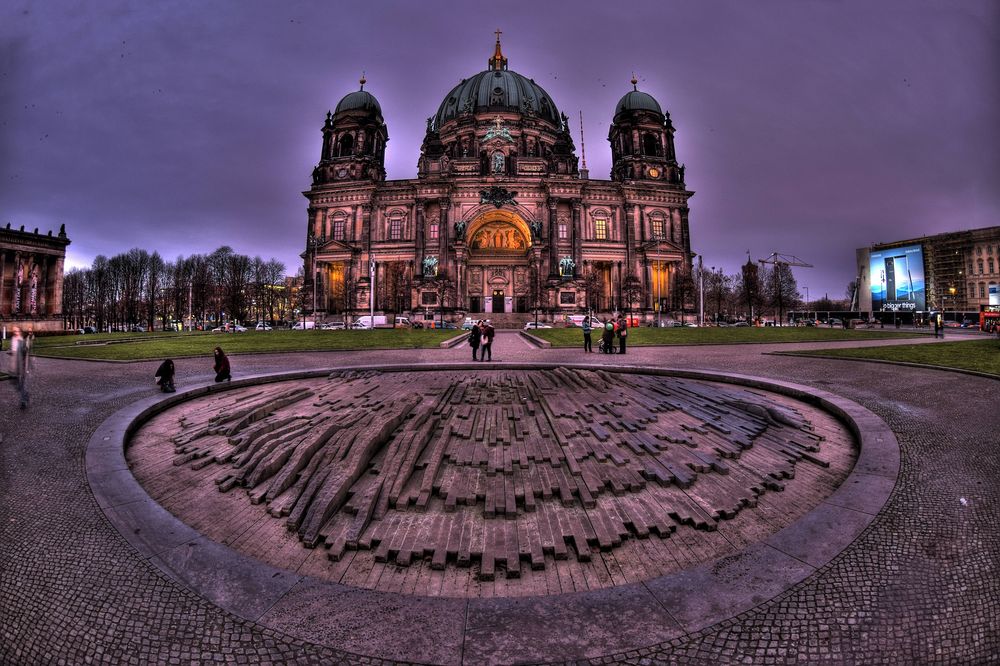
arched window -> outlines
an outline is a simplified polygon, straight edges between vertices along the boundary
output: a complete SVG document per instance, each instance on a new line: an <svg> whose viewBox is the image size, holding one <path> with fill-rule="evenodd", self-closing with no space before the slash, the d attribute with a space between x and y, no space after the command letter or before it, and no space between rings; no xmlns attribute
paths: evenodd
<svg viewBox="0 0 1000 666"><path fill-rule="evenodd" d="M595 219L595 238L598 240L608 240L608 229L607 218L600 217Z"/></svg>
<svg viewBox="0 0 1000 666"><path fill-rule="evenodd" d="M503 153L498 151L498 152L493 153L491 163L491 171L495 174L501 174L505 172L505 157Z"/></svg>
<svg viewBox="0 0 1000 666"><path fill-rule="evenodd" d="M403 218L401 213L397 211L389 214L387 226L387 236L389 240L401 240L403 232Z"/></svg>
<svg viewBox="0 0 1000 666"><path fill-rule="evenodd" d="M995 272L995 265L994 260L991 256L988 260L988 265L989 273L991 274Z"/></svg>
<svg viewBox="0 0 1000 666"><path fill-rule="evenodd" d="M333 217L331 234L333 239L338 240L345 240L346 236L346 216L339 214Z"/></svg>
<svg viewBox="0 0 1000 666"><path fill-rule="evenodd" d="M664 218L659 214L651 216L651 233L653 239L668 240L665 234L666 229Z"/></svg>
<svg viewBox="0 0 1000 666"><path fill-rule="evenodd" d="M984 270L984 264L982 259L978 259L977 262L977 267L979 275L983 274Z"/></svg>
<svg viewBox="0 0 1000 666"><path fill-rule="evenodd" d="M354 142L353 135L349 134L344 134L339 141L339 147L338 156L344 157L345 156L350 156L353 152L353 148Z"/></svg>
<svg viewBox="0 0 1000 666"><path fill-rule="evenodd" d="M986 298L986 288L985 283L979 283L979 298L982 299Z"/></svg>
<svg viewBox="0 0 1000 666"><path fill-rule="evenodd" d="M658 138L652 134L648 133L643 135L642 143L643 145L643 154L650 156L659 156L661 153L661 147Z"/></svg>

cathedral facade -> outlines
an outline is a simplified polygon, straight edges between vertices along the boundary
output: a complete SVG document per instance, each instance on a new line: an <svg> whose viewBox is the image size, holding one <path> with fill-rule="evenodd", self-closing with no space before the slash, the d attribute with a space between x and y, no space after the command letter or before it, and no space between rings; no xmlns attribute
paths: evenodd
<svg viewBox="0 0 1000 666"><path fill-rule="evenodd" d="M378 100L364 88L346 95L326 117L320 159L312 174L312 188L303 193L309 201L305 266L305 311L315 308L315 317L369 312L410 314L418 320L444 312L454 317L483 315L504 323L537 311L551 320L576 312L630 312L652 318L657 310L682 310L686 297L675 288L678 280L690 274L691 258L687 200L694 194L684 186L684 168L676 159L671 120L652 96L633 87L618 101L608 136L613 157L610 180L590 179L585 166L580 169L567 117L538 83L509 69L498 36L488 68L462 81L445 95L435 115L428 118L415 179L385 180L384 154L389 135Z"/></svg>

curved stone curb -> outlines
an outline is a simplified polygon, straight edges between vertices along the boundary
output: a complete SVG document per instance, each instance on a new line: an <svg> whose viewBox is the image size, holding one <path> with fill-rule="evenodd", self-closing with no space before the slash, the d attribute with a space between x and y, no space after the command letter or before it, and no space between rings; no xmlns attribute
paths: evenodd
<svg viewBox="0 0 1000 666"><path fill-rule="evenodd" d="M938 370L962 374L989 379L1000 380L1000 375L965 369L946 366L882 359L873 359L857 357L846 357L826 355L820 352L813 353L797 352L777 352L765 352L764 355L770 355L825 359L843 361L854 361L885 364L931 370Z"/></svg>
<svg viewBox="0 0 1000 666"><path fill-rule="evenodd" d="M552 348L552 343L525 331L519 331L519 335L525 339L531 344L536 347L544 349Z"/></svg>
<svg viewBox="0 0 1000 666"><path fill-rule="evenodd" d="M896 482L900 461L897 438L883 421L860 405L832 393L774 380L701 371L639 367L516 363L493 364L490 369L550 370L563 367L677 377L747 386L787 395L831 412L853 432L861 447L853 472L833 494L794 524L733 555L647 581L599 590L547 596L477 599L411 596L354 588L306 577L267 565L207 539L159 506L134 479L125 460L125 445L133 433L152 416L195 397L257 384L327 376L332 372L372 370L382 372L483 370L481 363L423 365L369 365L254 376L222 385L210 384L165 397L155 396L125 407L104 421L88 442L85 464L87 477L98 504L118 531L142 556L174 580L227 611L305 641L378 658L446 664L470 664L585 659L661 643L697 631L759 605L806 578L850 545L882 509Z"/></svg>
<svg viewBox="0 0 1000 666"><path fill-rule="evenodd" d="M444 341L439 344L439 347L443 349L449 349L457 346L468 337L469 333L464 331L457 335Z"/></svg>

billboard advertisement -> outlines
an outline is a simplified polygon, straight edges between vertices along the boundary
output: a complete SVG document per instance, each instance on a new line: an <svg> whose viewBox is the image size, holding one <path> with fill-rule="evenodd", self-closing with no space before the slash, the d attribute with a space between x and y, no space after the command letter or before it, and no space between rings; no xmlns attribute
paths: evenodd
<svg viewBox="0 0 1000 666"><path fill-rule="evenodd" d="M872 299L872 310L886 312L913 312L926 310L926 300L923 253L921 244L885 249L873 248L870 255L870 272L869 276Z"/></svg>

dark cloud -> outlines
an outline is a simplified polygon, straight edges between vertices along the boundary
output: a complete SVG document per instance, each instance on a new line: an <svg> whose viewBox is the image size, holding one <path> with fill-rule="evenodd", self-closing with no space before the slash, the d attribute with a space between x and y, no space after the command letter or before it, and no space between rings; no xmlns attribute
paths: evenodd
<svg viewBox="0 0 1000 666"><path fill-rule="evenodd" d="M499 26L511 68L537 80L574 121L584 112L588 164L594 177L606 177L610 166L606 136L615 102L627 89L632 71L671 114L692 198L692 243L710 264L734 271L749 250L755 258L777 251L798 255L817 266L798 275L813 295L840 296L851 275L855 246L995 223L1000 211L1000 75L1000 6L993 2L860 2L558 3L369 3L8 3L0 15L0 220L48 230L64 222L73 240L71 258L80 263L140 245L170 257L230 245L243 252L278 257L293 269L302 248L309 174L317 158L322 118L366 71L370 89L380 100L390 130L387 158L390 179L413 177L425 120L458 80L484 68Z"/></svg>

